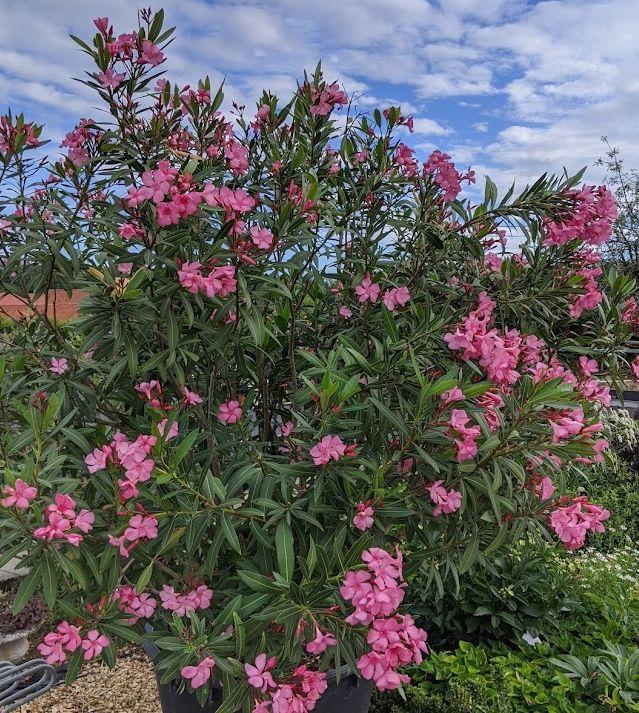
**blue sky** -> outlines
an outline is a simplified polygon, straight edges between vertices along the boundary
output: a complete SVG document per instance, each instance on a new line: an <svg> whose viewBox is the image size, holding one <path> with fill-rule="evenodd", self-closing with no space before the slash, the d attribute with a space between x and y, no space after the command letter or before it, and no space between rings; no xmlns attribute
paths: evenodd
<svg viewBox="0 0 639 713"><path fill-rule="evenodd" d="M545 170L577 169L593 162L603 153L600 138L603 134L624 151L628 165L639 166L639 46L636 30L639 25L639 0L334 0L168 0L163 3L169 23L178 27L166 66L170 79L186 84L208 73L216 81L226 78L226 99L252 106L264 86L286 98L303 71L322 59L328 79L339 79L349 92L357 92L362 109L397 104L415 117L416 132L411 141L424 153L436 147L449 152L462 167L471 164L480 173L488 173L503 186L513 178L526 182ZM92 17L107 14L118 32L127 32L136 25L136 3L129 0L0 0L0 108L26 112L29 118L46 124L45 134L55 145L80 116L96 116L92 95L72 79L86 67L85 58L68 38L69 32L85 38L93 34ZM602 178L602 170L595 167L588 173L592 182Z"/></svg>

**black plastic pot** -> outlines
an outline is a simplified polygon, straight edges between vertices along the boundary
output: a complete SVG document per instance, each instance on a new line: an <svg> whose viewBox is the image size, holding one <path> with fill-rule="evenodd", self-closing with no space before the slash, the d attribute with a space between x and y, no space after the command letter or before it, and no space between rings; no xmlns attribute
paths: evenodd
<svg viewBox="0 0 639 713"><path fill-rule="evenodd" d="M369 707L372 690L372 682L363 680L354 675L348 675L348 667L342 667L340 682L336 684L336 672L332 670L327 672L327 679L328 687L314 709L314 713L367 713ZM163 713L216 713L222 702L222 691L220 686L210 686L209 695L204 707L201 707L195 695L186 691L178 693L178 683L174 681L167 684L161 684L159 675L156 675L160 701ZM152 643L146 642L144 647L148 655L152 658L158 653L158 649Z"/></svg>

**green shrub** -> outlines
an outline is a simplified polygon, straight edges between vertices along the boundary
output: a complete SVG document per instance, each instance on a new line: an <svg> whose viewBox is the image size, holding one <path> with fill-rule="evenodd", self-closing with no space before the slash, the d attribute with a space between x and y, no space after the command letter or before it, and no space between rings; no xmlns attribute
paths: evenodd
<svg viewBox="0 0 639 713"><path fill-rule="evenodd" d="M504 554L487 561L485 567L476 569L459 578L459 589L436 594L423 586L423 574L418 574L410 580L407 598L414 613L428 623L431 641L449 646L463 638L475 642L486 641L519 643L526 631L534 636L557 628L564 614L580 602L573 596L573 573L558 564L562 554L540 541L527 541L518 545Z"/></svg>

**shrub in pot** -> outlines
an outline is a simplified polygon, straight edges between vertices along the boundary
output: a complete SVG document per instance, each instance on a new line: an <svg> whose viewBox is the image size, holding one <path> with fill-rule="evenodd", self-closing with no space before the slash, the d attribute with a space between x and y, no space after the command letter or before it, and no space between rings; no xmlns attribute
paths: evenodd
<svg viewBox="0 0 639 713"><path fill-rule="evenodd" d="M182 89L160 75L171 31L162 29L163 15L143 12L136 32L118 35L102 17L91 44L76 40L94 65L83 81L96 92L112 121L82 120L63 142L65 157L50 163L46 181L30 172L29 151L39 144L40 128L7 114L2 147L6 176L18 177L3 188L5 269L0 276L2 290L32 301L54 286L88 291L80 321L64 332L36 308L28 329L16 326L6 344L2 382L3 552L12 557L27 544L30 573L17 593L17 609L38 589L63 620L40 647L50 661L69 660L69 680L95 655L113 665L118 641L146 639L160 650L154 660L162 682L177 681L204 702L212 685L222 686L221 711L313 711L327 686L327 671L343 666L387 691L407 680L401 668L427 654L426 634L402 608L407 570L422 565L433 587L482 565L486 557L531 532L554 533L571 549L582 545L589 530L601 531L608 513L585 499L556 494L551 479L568 459L587 467L601 455L597 410L610 396L597 377L619 373L628 329L621 316L635 283L599 268L597 246L608 237L615 206L605 188L580 187L581 177L542 178L530 187L498 197L496 185L487 178L483 199L462 199L461 187L476 180L437 150L421 165L407 144L413 121L394 107L364 116L352 113L347 95L318 70L306 76L287 105L266 91L250 119L237 106L233 123L220 114L224 95L206 80ZM525 237L519 253L508 256L501 250L508 229ZM404 563L403 548L419 554Z"/></svg>

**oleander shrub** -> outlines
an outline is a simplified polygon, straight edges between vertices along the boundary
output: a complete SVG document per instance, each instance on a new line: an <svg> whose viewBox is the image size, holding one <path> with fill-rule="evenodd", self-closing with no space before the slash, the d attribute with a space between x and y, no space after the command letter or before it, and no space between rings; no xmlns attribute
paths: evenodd
<svg viewBox="0 0 639 713"><path fill-rule="evenodd" d="M554 538L573 550L604 528L609 511L553 484L569 461L584 473L603 457L597 411L611 397L601 378L621 378L628 326L624 317L635 283L599 266L599 245L609 237L615 206L606 188L581 185L581 176L542 177L532 185L499 196L497 186L486 177L482 199L465 198L461 188L476 180L438 150L421 163L409 145L412 120L395 107L364 114L351 110L344 90L316 69L285 102L265 91L254 113L235 108L231 121L222 112L224 96L207 78L182 88L161 74L172 31L163 28L163 14L143 11L136 31L119 35L103 17L92 40L75 39L91 64L81 81L96 94L101 120L85 118L64 137L64 157L40 163L42 128L8 112L0 126L3 267L0 290L35 301L51 287L88 291L80 320L62 329L41 312L5 340L0 381L0 454L3 472L1 561L25 550L30 572L16 593L16 612L39 590L61 621L39 647L50 662L68 661L70 681L84 661L99 656L113 666L119 641L152 639L161 651L154 661L163 681L179 679L203 701L213 680L223 685L223 712L311 710L326 686L325 670L345 664L386 691L408 682L402 666L420 662L427 651L426 633L403 608L405 577L421 568L425 587L440 591L526 536ZM503 252L508 232L525 237L518 254Z"/></svg>

